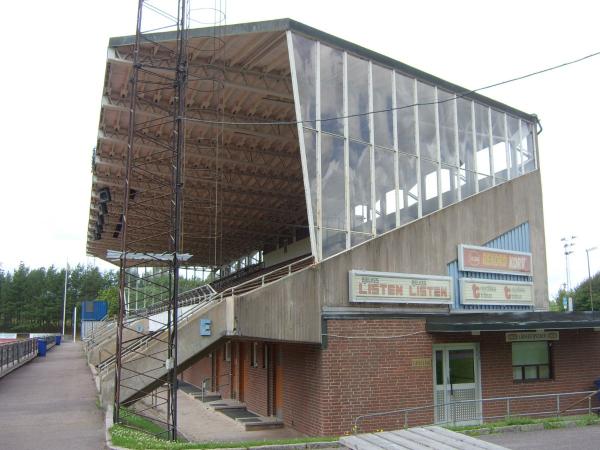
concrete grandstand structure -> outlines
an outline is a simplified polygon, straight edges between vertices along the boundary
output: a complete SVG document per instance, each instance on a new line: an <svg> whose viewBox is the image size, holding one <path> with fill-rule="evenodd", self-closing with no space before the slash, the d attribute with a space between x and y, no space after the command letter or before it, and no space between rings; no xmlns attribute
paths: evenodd
<svg viewBox="0 0 600 450"><path fill-rule="evenodd" d="M222 67L222 109L212 110L214 92L200 79L190 80L186 100L182 238L187 267L206 267L214 275L209 284L181 295L177 369L180 379L209 394L239 401L249 410L310 435L326 435L350 432L359 416L374 412L433 405L410 416L407 423L477 422L497 414L496 405L474 401L495 396L588 390L600 367L597 314L549 314L537 118L361 47L288 19L218 27L224 50L211 63ZM98 142L94 157L88 253L109 260L120 247L119 239L128 130L127 103L134 37L117 37L110 40ZM159 388L166 375L166 349L158 342L136 340L136 329L156 334L167 332L151 319L162 312L153 302L133 306L129 298L132 347L123 356L130 361L127 389L121 388L121 401L136 400L141 392ZM103 403L109 405L114 395L115 326L108 322L88 343L90 362L98 366ZM157 129L136 139L135 151L158 171L169 171L168 163L148 156L170 133ZM156 237L163 233L159 219L139 215L132 218L131 239L136 239L136 224L148 254L165 249L141 224L156 220ZM138 115L149 121L174 99L149 95L138 102ZM188 36L197 52L189 52L190 62L204 57L202 50L214 34L214 29L193 29ZM365 420L364 429L403 426L405 417L392 416ZM207 151L206 140L216 126L223 130L220 155ZM157 33L153 39L167 50L175 43L173 33ZM142 197L149 187L133 178L128 195ZM582 354L592 355L576 374L571 374L572 365ZM219 172L217 203L212 195L215 179L201 174ZM135 309L144 309L150 320L134 315ZM153 354L153 358L139 359L139 353Z"/></svg>

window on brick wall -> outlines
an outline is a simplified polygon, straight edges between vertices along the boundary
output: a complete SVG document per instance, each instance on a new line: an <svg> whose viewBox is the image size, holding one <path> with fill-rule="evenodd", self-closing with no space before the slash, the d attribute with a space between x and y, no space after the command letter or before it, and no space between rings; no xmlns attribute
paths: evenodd
<svg viewBox="0 0 600 450"><path fill-rule="evenodd" d="M251 348L251 366L254 367L258 367L258 344L257 342L253 342Z"/></svg>
<svg viewBox="0 0 600 450"><path fill-rule="evenodd" d="M552 379L552 369L550 345L548 341L536 341L532 342L512 342L512 355L513 377L514 381L524 381Z"/></svg>
<svg viewBox="0 0 600 450"><path fill-rule="evenodd" d="M231 342L226 342L225 344L224 359L225 361L230 362L231 360Z"/></svg>

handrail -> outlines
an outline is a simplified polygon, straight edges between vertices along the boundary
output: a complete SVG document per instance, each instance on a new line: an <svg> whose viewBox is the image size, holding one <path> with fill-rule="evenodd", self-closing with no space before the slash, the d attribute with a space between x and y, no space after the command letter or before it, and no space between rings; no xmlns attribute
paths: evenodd
<svg viewBox="0 0 600 450"><path fill-rule="evenodd" d="M144 335L124 348L121 355L122 358L128 354L138 349L152 340L157 338L155 337L167 330L167 324L165 324L151 334ZM189 310L181 314L178 318L178 322L186 321L192 315L196 313L201 309L210 304L213 299L213 296L209 296L206 300L196 304ZM100 372L104 371L114 363L116 359L116 355L114 354L105 360L100 362L97 367Z"/></svg>
<svg viewBox="0 0 600 450"><path fill-rule="evenodd" d="M184 297L193 292L197 292L202 290L209 291L202 296L193 296L187 299L178 300L178 307L194 305L193 308L178 317L178 321L186 320L200 309L215 300L220 301L228 297L235 295L236 291L243 290L243 294L274 282L299 270L305 267L307 262L315 259L310 255L257 277L231 287L221 292L216 292L209 283L184 292L178 295L178 298ZM166 324L152 334L145 335L125 348L122 353L122 357L136 350L153 339L159 334L166 330ZM143 318L144 316L158 314L168 309L168 303L164 302L160 307L151 307L143 310L144 314L140 314L138 318ZM116 355L111 356L97 365L99 371L101 372L115 363ZM245 290L244 287L260 282L254 289ZM272 279L273 275L279 272L283 272L277 278Z"/></svg>
<svg viewBox="0 0 600 450"><path fill-rule="evenodd" d="M17 367L18 364L33 357L37 354L37 338L29 338L29 339L0 344L0 377L5 372L7 373Z"/></svg>
<svg viewBox="0 0 600 450"><path fill-rule="evenodd" d="M404 415L404 428L408 427L408 417L411 413L457 405L471 403L480 403L482 407L484 403L496 402L501 401L506 402L506 415L502 416L483 416L483 408L481 408L481 416L472 420L479 420L505 418L509 417L554 415L558 417L568 411L576 412L581 411L588 411L589 415L593 411L599 411L600 407L591 407L591 400L593 396L600 393L600 390L539 394L534 394L518 396L494 397L482 399L462 400L440 404L428 405L360 415L355 418L353 428L354 432L358 432L360 422L366 419L391 415ZM535 399L552 398L555 397L556 410L550 411L521 413L515 413L510 411L511 401L529 399ZM573 403L566 408L561 410L560 405L560 396L573 396L575 395L585 395L587 396ZM588 401L587 408L572 409L572 407L586 400ZM436 425L451 423L457 423L455 414L452 420L444 422L437 422Z"/></svg>
<svg viewBox="0 0 600 450"><path fill-rule="evenodd" d="M231 287L223 291L218 294L220 298L224 298L235 295L235 291L260 280L261 282L260 286L255 288L263 287L295 272L293 269L294 266L300 265L304 268L302 264L315 258L311 255L291 263L285 266L280 267L272 271L237 285ZM280 271L283 272L282 276L270 281L265 282L267 278ZM243 293L251 292L249 291L244 291Z"/></svg>

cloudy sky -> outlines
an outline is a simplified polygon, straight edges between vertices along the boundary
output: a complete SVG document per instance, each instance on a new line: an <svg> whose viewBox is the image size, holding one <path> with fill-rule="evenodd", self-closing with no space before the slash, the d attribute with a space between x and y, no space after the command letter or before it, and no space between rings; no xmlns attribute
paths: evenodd
<svg viewBox="0 0 600 450"><path fill-rule="evenodd" d="M38 1L28 2L5 2L0 27L3 55L0 76L3 88L0 110L1 147L0 152L0 265L10 270L22 261L32 267L53 264L63 267L67 259L71 262L100 263L84 254L91 180L91 155L96 137L108 39L112 36L134 34L137 0L68 1L58 0L52 2ZM428 1L293 1L229 0L226 6L227 24L289 17L391 57L462 86L472 89L548 67L600 51L598 28L600 3L589 1ZM484 92L487 96L539 116L544 129L539 139L544 196L548 269L551 296L565 280L565 265L561 237L574 235L578 237L570 265L574 284L588 276L585 249L600 244L600 178L597 173L600 162L600 88L600 56L575 65ZM592 271L600 271L600 250L591 253Z"/></svg>

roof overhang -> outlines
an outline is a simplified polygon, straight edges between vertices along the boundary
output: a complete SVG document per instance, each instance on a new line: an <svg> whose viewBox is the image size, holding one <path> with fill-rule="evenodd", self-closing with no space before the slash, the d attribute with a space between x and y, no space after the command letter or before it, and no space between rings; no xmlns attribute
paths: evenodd
<svg viewBox="0 0 600 450"><path fill-rule="evenodd" d="M373 60L386 66L453 92L462 93L470 92L471 90L452 83L394 59L351 42L288 18L272 20L228 25L218 27L219 35L224 37L243 34L256 33L284 32L290 30L362 57ZM496 108L510 113L531 122L536 122L537 118L535 114L527 113L477 93L468 93L465 97L482 102ZM215 34L213 27L190 29L188 36L192 38L211 36ZM112 37L109 42L109 46L115 46L132 45L135 40L135 36ZM167 32L165 33L157 33L150 37L157 42L172 41L176 38L175 32Z"/></svg>
<svg viewBox="0 0 600 450"><path fill-rule="evenodd" d="M442 316L426 317L426 330L431 333L455 333L479 331L511 331L549 329L555 330L568 329L589 329L600 328L600 312L574 312L570 313L552 312L514 312L500 313L495 312L491 313L455 313Z"/></svg>

